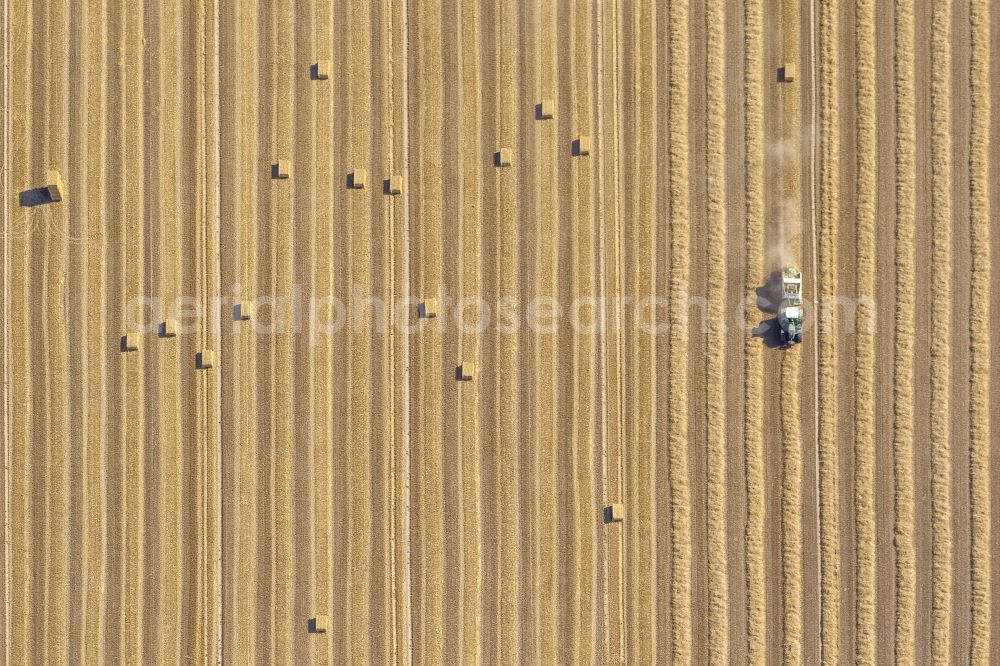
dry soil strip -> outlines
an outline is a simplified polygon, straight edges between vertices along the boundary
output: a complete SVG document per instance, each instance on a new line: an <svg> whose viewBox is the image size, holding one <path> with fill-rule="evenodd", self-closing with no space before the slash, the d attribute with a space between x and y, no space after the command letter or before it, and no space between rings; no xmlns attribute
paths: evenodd
<svg viewBox="0 0 1000 666"><path fill-rule="evenodd" d="M824 664L839 664L840 601L839 495L837 433L837 329L836 310L833 306L837 293L836 266L837 225L839 221L839 110L838 85L839 21L837 4L831 0L820 0L820 61L820 189L819 272L820 287L817 307L819 343L818 349L820 401L819 408L820 507L821 519L820 529L822 618L821 639Z"/></svg>
<svg viewBox="0 0 1000 666"><path fill-rule="evenodd" d="M855 43L856 117L857 130L856 141L856 290L857 306L855 340L855 367L854 494L856 555L855 596L855 661L860 664L873 664L875 660L876 553L875 534L875 444L874 353L875 229L877 172L876 165L875 32L875 4L873 0L855 0Z"/></svg>
<svg viewBox="0 0 1000 666"><path fill-rule="evenodd" d="M951 475L950 471L951 449L949 429L950 395L950 353L952 266L951 247L952 222L951 185L951 42L951 0L939 0L933 4L931 30L931 151L932 249L931 272L932 290L931 321L933 333L931 344L931 430L930 434L932 515L932 657L935 663L947 663L951 654L952 576Z"/></svg>
<svg viewBox="0 0 1000 666"><path fill-rule="evenodd" d="M745 469L747 496L746 550L748 663L764 664L767 646L765 565L764 560L764 537L765 507L763 421L763 353L758 339L747 336L744 358L745 386L744 418L745 422ZM746 232L746 304L749 308L754 302L755 288L763 271L764 213L763 172L762 27L762 9L760 0L744 0L745 39L744 44L745 70L744 92L745 130L744 138L746 154L745 161Z"/></svg>
<svg viewBox="0 0 1000 666"><path fill-rule="evenodd" d="M990 3L986 0L970 0L971 60L970 84L971 94L969 153L970 208L969 216L972 250L970 319L969 324L971 358L970 381L970 445L972 610L971 663L986 663L990 660L991 586L991 525L990 453L991 445L990 414L991 401L989 389L991 366L990 336L991 298L987 285L991 284L991 234L990 169L989 164L991 108L991 78Z"/></svg>
<svg viewBox="0 0 1000 666"><path fill-rule="evenodd" d="M914 659L916 553L914 539L913 405L915 284L916 280L914 253L916 154L914 81L914 32L912 0L895 0L895 100L897 133L895 139L896 161L896 247L895 258L896 280L895 290L896 298L894 364L894 407L895 549L896 561L895 658L898 663L912 663Z"/></svg>

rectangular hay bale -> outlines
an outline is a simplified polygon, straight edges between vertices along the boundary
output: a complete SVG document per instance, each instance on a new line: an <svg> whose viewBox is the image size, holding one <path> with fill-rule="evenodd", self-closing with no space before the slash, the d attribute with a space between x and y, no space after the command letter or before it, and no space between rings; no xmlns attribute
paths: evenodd
<svg viewBox="0 0 1000 666"><path fill-rule="evenodd" d="M362 189L366 187L367 183L367 170L360 168L351 172L350 177L350 186L354 189Z"/></svg>
<svg viewBox="0 0 1000 666"><path fill-rule="evenodd" d="M621 522L625 516L625 511L623 503L611 503L606 509L606 522Z"/></svg>
<svg viewBox="0 0 1000 666"><path fill-rule="evenodd" d="M581 135L576 139L575 152L577 156L586 156L590 154L591 148L591 139L589 135Z"/></svg>
<svg viewBox="0 0 1000 666"><path fill-rule="evenodd" d="M47 170L45 179L47 191L51 201L58 202L62 200L64 187L60 173L56 170Z"/></svg>
<svg viewBox="0 0 1000 666"><path fill-rule="evenodd" d="M470 381L474 379L476 368L476 364L473 362L463 362L459 367L459 377L461 381Z"/></svg>
<svg viewBox="0 0 1000 666"><path fill-rule="evenodd" d="M388 194L393 195L397 195L401 194L403 186L403 180L401 175L395 174L388 179Z"/></svg>
<svg viewBox="0 0 1000 666"><path fill-rule="evenodd" d="M243 300L245 301L239 301L236 306L236 318L243 321L250 320L253 315L253 303L250 301Z"/></svg>
<svg viewBox="0 0 1000 666"><path fill-rule="evenodd" d="M512 151L508 148L501 148L495 152L495 166L500 167L509 167L512 163Z"/></svg>
<svg viewBox="0 0 1000 666"><path fill-rule="evenodd" d="M326 80L329 78L332 68L331 61L327 60L320 60L315 64L316 78L318 80Z"/></svg>
<svg viewBox="0 0 1000 666"><path fill-rule="evenodd" d="M137 351L139 348L139 335L136 333L127 333L121 337L121 345L122 351L127 352Z"/></svg>
<svg viewBox="0 0 1000 666"><path fill-rule="evenodd" d="M178 324L176 320L172 319L166 319L161 325L161 333L164 338L176 337L178 333Z"/></svg>
<svg viewBox="0 0 1000 666"><path fill-rule="evenodd" d="M782 82L789 83L794 82L797 75L797 68L795 63L788 62L783 64L781 70L782 78Z"/></svg>
<svg viewBox="0 0 1000 666"><path fill-rule="evenodd" d="M328 615L318 614L309 620L309 633L326 633L329 629L329 619Z"/></svg>
<svg viewBox="0 0 1000 666"><path fill-rule="evenodd" d="M418 314L419 318L427 319L437 317L438 303L436 298L429 298L419 304L418 309Z"/></svg>
<svg viewBox="0 0 1000 666"><path fill-rule="evenodd" d="M276 164L276 177L279 179L286 179L290 177L290 168L291 170L290 160L284 159L279 159Z"/></svg>
<svg viewBox="0 0 1000 666"><path fill-rule="evenodd" d="M196 355L196 369L209 369L214 366L215 358L214 350L203 350Z"/></svg>
<svg viewBox="0 0 1000 666"><path fill-rule="evenodd" d="M555 109L553 100L549 99L542 99L539 105L539 114L541 119L551 119L554 117Z"/></svg>

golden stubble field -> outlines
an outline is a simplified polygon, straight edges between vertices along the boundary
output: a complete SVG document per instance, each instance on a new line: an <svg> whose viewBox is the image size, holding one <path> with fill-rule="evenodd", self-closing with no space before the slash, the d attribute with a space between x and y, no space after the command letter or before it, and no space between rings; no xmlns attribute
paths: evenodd
<svg viewBox="0 0 1000 666"><path fill-rule="evenodd" d="M3 13L4 204L2 324L4 499L2 663L231 662L235 663L1000 662L1000 587L992 575L1000 422L1000 345L998 185L1000 6L989 0L877 3L872 0L498 1L191 0L7 0ZM773 275L790 262L804 271L807 323L803 345L775 347ZM57 203L44 191L47 169L59 170L65 190ZM607 505L622 504L624 520L605 522ZM794 82L779 81L784 63L797 65ZM200 352L214 352L212 368L195 364ZM418 302L438 315L420 319Z"/></svg>

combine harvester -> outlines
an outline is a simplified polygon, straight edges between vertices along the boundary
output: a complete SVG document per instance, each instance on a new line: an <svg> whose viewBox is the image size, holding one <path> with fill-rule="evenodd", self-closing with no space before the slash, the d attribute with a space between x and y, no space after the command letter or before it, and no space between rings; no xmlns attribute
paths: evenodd
<svg viewBox="0 0 1000 666"><path fill-rule="evenodd" d="M802 339L802 279L801 272L795 266L786 266L781 270L782 282L782 298L778 314L782 343L786 345L801 343Z"/></svg>

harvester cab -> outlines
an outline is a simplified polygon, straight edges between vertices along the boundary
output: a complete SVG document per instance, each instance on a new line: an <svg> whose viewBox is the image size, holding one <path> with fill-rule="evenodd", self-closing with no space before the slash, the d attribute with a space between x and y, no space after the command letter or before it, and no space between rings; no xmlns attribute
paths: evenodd
<svg viewBox="0 0 1000 666"><path fill-rule="evenodd" d="M802 343L802 325L803 321L802 304L802 279L801 272L793 266L788 266L783 268L781 272L782 280L782 298L778 316L782 342L787 345Z"/></svg>

